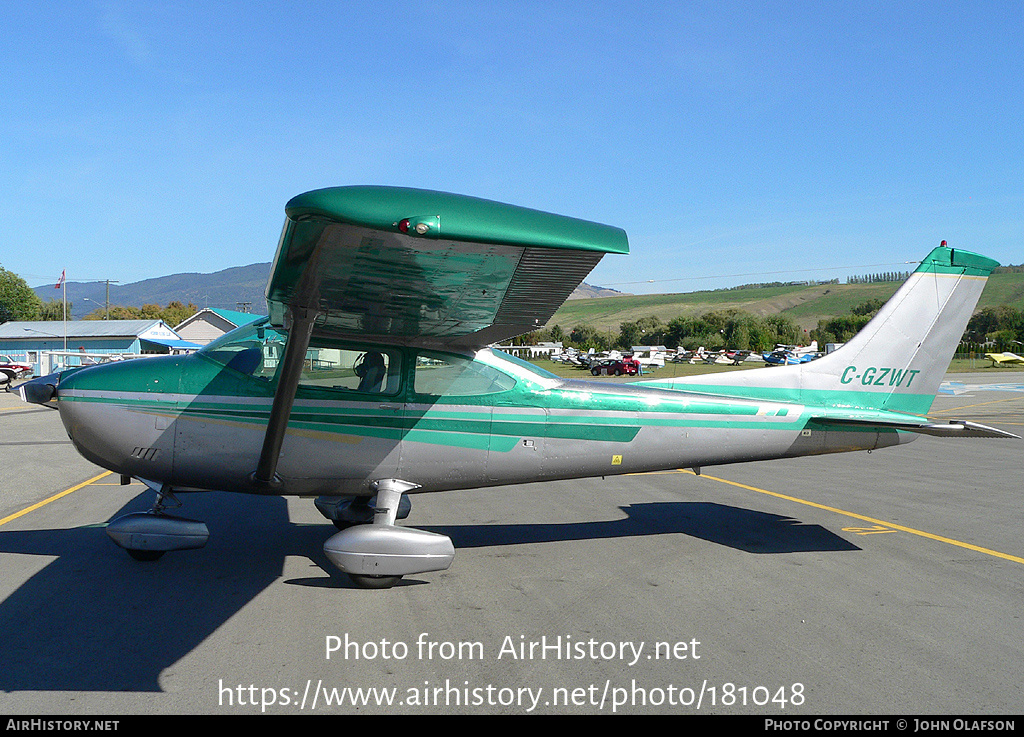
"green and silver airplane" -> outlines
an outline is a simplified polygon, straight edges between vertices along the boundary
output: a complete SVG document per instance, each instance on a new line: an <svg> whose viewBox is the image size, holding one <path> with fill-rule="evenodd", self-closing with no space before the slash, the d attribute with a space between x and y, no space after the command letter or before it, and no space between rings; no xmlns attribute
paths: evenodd
<svg viewBox="0 0 1024 737"><path fill-rule="evenodd" d="M25 401L56 403L70 438L85 458L128 479L137 477L158 494L153 509L115 519L106 529L114 541L138 559L154 559L166 551L202 547L209 535L204 523L168 514L175 492L218 491L309 497L339 529L323 546L329 559L361 586L388 587L404 576L449 568L455 548L447 536L395 524L409 514L409 494L705 466L886 447L910 441L920 434L967 437L1018 437L966 421L935 423L925 417L995 261L969 252L938 246L861 333L838 350L810 363L703 376L618 384L566 380L488 346L541 327L605 254L628 254L628 238L622 229L475 198L413 189L357 186L314 190L291 199L267 289L268 318L225 335L193 355L135 360L63 371L21 385Z"/></svg>

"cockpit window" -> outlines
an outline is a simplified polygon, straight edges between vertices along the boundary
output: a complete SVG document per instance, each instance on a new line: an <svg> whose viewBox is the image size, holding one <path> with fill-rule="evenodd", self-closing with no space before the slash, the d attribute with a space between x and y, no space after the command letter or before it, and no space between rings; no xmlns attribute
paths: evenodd
<svg viewBox="0 0 1024 737"><path fill-rule="evenodd" d="M396 349L350 346L314 338L307 349L299 382L300 387L340 390L356 393L393 395L399 392L401 381L401 353ZM226 334L202 349L200 353L233 371L257 378L270 380L275 376L284 357L288 334L270 327L265 319Z"/></svg>

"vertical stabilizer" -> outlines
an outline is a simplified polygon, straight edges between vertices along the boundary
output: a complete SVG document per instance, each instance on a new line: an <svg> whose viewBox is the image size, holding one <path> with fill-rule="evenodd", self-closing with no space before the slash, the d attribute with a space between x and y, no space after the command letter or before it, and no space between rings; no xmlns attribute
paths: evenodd
<svg viewBox="0 0 1024 737"><path fill-rule="evenodd" d="M656 382L666 388L699 390L740 397L756 397L824 406L876 409L924 414L929 408L991 272L999 263L978 254L945 247L935 248L879 312L855 337L836 351L809 363Z"/></svg>

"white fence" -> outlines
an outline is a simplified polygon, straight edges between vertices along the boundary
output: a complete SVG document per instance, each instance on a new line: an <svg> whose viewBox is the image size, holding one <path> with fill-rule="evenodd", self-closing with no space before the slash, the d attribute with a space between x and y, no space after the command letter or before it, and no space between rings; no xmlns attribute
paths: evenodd
<svg viewBox="0 0 1024 737"><path fill-rule="evenodd" d="M38 366L35 375L44 376L68 368L108 363L114 361L129 360L156 354L102 353L88 353L80 351L41 351L37 361L29 361Z"/></svg>

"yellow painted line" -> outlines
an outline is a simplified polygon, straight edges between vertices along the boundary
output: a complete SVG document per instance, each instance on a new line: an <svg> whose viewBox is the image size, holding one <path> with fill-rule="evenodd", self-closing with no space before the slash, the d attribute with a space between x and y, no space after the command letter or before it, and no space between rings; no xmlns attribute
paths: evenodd
<svg viewBox="0 0 1024 737"><path fill-rule="evenodd" d="M813 502L712 476L701 474L700 478L716 481L743 489L776 497L782 499L857 519L933 540L945 543L1017 563L1024 564L1024 558L1011 555L904 526L872 518L866 516ZM679 469L679 472L695 475L690 469Z"/></svg>
<svg viewBox="0 0 1024 737"><path fill-rule="evenodd" d="M111 470L106 472L61 492L49 498L32 505L25 509L8 516L0 520L0 526L32 512L50 503L70 494L103 478L111 474Z"/></svg>
<svg viewBox="0 0 1024 737"><path fill-rule="evenodd" d="M845 532L849 532L860 535L894 533L898 531L894 529L888 529L881 525L875 525L871 527L846 527L841 529Z"/></svg>

